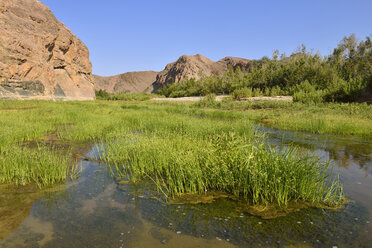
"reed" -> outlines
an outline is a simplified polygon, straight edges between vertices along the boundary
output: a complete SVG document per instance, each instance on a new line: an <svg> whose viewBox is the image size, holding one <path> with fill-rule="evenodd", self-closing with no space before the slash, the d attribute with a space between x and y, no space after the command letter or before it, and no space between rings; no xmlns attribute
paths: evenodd
<svg viewBox="0 0 372 248"><path fill-rule="evenodd" d="M108 140L97 148L101 151L99 158L111 166L112 171L121 172L121 176L128 176L134 182L150 178L154 181L160 191L168 197L180 196L185 193L191 193L202 194L208 191L221 191L252 204L271 204L286 205L290 202L295 201L307 202L315 204L324 204L328 206L339 206L343 201L342 189L338 180L332 180L327 170L329 165L319 162L318 158L310 155L302 155L293 147L278 151L265 144L260 136L244 137L231 132L213 135L209 137L193 137L187 134L183 135L173 133L159 135L153 134L147 135L131 136L113 141Z"/></svg>
<svg viewBox="0 0 372 248"><path fill-rule="evenodd" d="M40 188L42 187L49 186L55 183L60 182L65 180L67 175L74 178L78 173L77 166L70 163L70 155L66 154L62 155L56 151L53 151L48 147L39 146L35 149L22 148L17 146L13 146L8 149L0 151L0 184L14 183L17 185L25 185L31 183L36 183Z"/></svg>

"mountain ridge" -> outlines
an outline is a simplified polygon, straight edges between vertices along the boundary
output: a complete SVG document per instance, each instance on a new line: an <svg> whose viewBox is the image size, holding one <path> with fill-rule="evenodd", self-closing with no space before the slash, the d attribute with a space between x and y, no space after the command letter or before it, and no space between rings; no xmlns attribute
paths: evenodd
<svg viewBox="0 0 372 248"><path fill-rule="evenodd" d="M151 71L145 71L129 72L113 76L104 77L96 75L94 75L95 81L95 90L104 90L110 93L156 93L157 90L168 84L181 82L183 80L192 78L197 80L203 77L221 73L228 70L229 66L245 68L249 66L250 60L237 57L226 57L217 61L213 61L200 54L194 55L182 55L174 62L167 64L163 70L159 72Z"/></svg>

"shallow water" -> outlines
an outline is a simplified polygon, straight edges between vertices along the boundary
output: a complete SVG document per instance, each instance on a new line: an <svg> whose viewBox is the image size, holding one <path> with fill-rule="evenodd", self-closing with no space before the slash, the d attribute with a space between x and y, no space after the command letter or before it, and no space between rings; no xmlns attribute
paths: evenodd
<svg viewBox="0 0 372 248"><path fill-rule="evenodd" d="M110 176L104 164L90 161L79 161L82 168L81 178L73 182L68 182L60 189L37 193L34 189L18 191L0 188L0 248L23 247L161 247L332 247L372 247L372 227L371 223L372 197L372 143L350 138L340 138L265 129L272 145L281 145L294 143L319 155L324 159L332 159L336 165L335 170L340 172L341 180L348 198L352 200L345 208L338 210L326 210L310 208L301 210L276 219L266 220L245 213L236 202L225 198L217 200L209 204L196 204L170 205L159 200L160 196L153 189L151 185L144 185L119 184L118 180ZM87 156L94 157L94 149Z"/></svg>

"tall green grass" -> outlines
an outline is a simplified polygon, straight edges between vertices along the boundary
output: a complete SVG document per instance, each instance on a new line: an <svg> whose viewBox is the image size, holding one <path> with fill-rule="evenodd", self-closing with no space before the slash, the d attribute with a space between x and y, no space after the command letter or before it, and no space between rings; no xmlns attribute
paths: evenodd
<svg viewBox="0 0 372 248"><path fill-rule="evenodd" d="M67 174L74 178L78 173L77 165L71 164L70 154L61 154L56 151L52 151L51 148L39 146L35 149L24 148L16 146L13 146L4 150L0 150L0 184L14 183L17 185L25 185L31 183L36 183L40 188L42 187L49 186L55 183L60 182L65 180Z"/></svg>
<svg viewBox="0 0 372 248"><path fill-rule="evenodd" d="M168 197L180 196L184 193L193 193L202 194L208 191L222 191L253 204L269 204L273 203L284 206L293 201L309 202L315 204L324 204L328 206L337 206L342 203L343 198L341 186L338 180L332 180L327 172L327 165L320 163L316 156L302 155L293 148L277 151L264 143L261 137L248 137L240 136L231 132L217 134L206 137L193 137L187 134L177 134L173 133L159 135L155 134L131 136L116 140L108 140L97 148L101 151L99 158L112 166L112 171L121 172L123 176L129 175L130 179L135 182L144 179L152 179L161 191Z"/></svg>

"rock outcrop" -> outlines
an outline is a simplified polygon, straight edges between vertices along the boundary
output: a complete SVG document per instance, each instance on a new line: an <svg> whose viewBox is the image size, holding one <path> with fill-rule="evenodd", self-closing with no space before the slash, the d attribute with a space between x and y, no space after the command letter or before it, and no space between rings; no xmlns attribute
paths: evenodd
<svg viewBox="0 0 372 248"><path fill-rule="evenodd" d="M140 72L130 72L114 76L108 77L103 77L94 75L95 83L95 90L104 90L110 93L150 93L154 92L153 83L155 82L158 72L152 71L142 71Z"/></svg>
<svg viewBox="0 0 372 248"><path fill-rule="evenodd" d="M87 100L95 98L91 63L89 59L89 52L86 46L62 23L57 20L49 8L37 0L0 0L0 99L44 99L77 100Z"/></svg>
<svg viewBox="0 0 372 248"><path fill-rule="evenodd" d="M249 60L241 58L229 57L224 58L217 62L215 62L199 54L192 56L182 55L176 62L168 64L163 71L159 73L154 84L154 88L158 89L162 87L167 84L173 83L177 83L185 79L189 79L193 78L197 80L203 77L221 73L228 70L229 66L235 67L239 66L243 68L247 67L249 64Z"/></svg>

